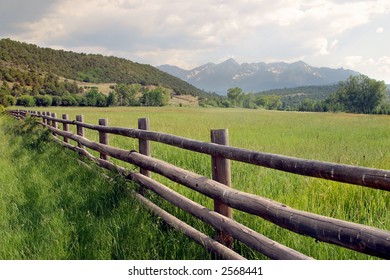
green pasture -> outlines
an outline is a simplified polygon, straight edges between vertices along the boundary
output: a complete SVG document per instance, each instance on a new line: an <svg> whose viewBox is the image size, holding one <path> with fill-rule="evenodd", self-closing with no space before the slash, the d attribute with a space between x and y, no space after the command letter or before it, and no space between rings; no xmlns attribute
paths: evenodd
<svg viewBox="0 0 390 280"><path fill-rule="evenodd" d="M110 126L137 127L137 118L148 117L152 130L205 141L210 140L210 129L228 128L230 136L230 145L259 151L309 159L384 169L390 169L390 116L342 114L285 112L258 110L233 109L185 108L168 107L154 108L131 108L127 107L105 108L48 108L59 115L66 112L73 120L77 114L83 114L86 122L97 124L99 118L108 118ZM297 209L389 230L390 226L389 212L390 196L388 192L295 175L232 161L232 187L236 189L275 200ZM368 256L332 245L318 242L311 238L302 236L289 232L259 218L234 210L234 218L247 226L272 239L317 259L373 259ZM210 157L208 156L152 142L152 156L206 176L211 176ZM213 230L208 226L177 209L152 194L148 194L154 202L204 232L213 235ZM212 201L205 197L153 173L153 177L179 192L212 209ZM130 150L138 149L137 140L116 136L111 136L109 144ZM252 251L237 242L236 249L247 258L264 258L259 254ZM86 137L97 141L97 132L87 131ZM172 258L187 259L193 256L182 252L182 256L175 254ZM199 258L208 258L208 254L198 255ZM39 168L45 170L44 163L40 163ZM129 168L136 170L135 166L125 165ZM179 243L172 242L172 246L178 246ZM181 237L178 233L178 242ZM54 144L52 149L57 149ZM70 161L75 161L71 156Z"/></svg>
<svg viewBox="0 0 390 280"><path fill-rule="evenodd" d="M126 190L138 188L133 184L128 183L112 174L108 174L114 179L108 180L97 167L87 168L75 153L64 149L55 143L37 143L34 138L15 135L15 126L18 133L20 125L11 118L0 115L0 260L67 260L156 259L207 259L211 257L204 249L185 236L176 232L138 203Z"/></svg>

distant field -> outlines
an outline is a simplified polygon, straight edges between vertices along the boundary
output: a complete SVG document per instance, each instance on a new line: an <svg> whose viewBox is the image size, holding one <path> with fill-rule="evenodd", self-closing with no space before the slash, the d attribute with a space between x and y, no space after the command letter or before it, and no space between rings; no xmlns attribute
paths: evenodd
<svg viewBox="0 0 390 280"><path fill-rule="evenodd" d="M230 143L233 146L303 158L384 169L390 169L390 116L317 113L284 112L257 110L233 109L213 109L168 107L154 108L77 108L48 108L53 112L70 114L72 119L81 112L88 123L97 123L98 118L109 118L109 126L136 127L138 118L149 117L152 130L163 132L205 141L209 141L210 129L225 128L229 129ZM232 188L259 195L281 202L294 208L390 230L389 212L390 194L386 192L317 179L304 177L244 164L232 162ZM237 220L268 237L313 257L319 259L366 259L370 257L331 245L316 242L312 239L288 232L258 218L235 211L234 216ZM210 157L156 143L152 143L152 156L159 158L206 176L211 176ZM208 207L212 207L211 200L154 174L153 177ZM112 136L111 145L130 149L138 149L137 141L126 138ZM198 222L163 202L157 201L172 212L198 227L205 228ZM239 249L247 258L262 258L257 254L239 245ZM97 133L88 132L87 137L97 140Z"/></svg>

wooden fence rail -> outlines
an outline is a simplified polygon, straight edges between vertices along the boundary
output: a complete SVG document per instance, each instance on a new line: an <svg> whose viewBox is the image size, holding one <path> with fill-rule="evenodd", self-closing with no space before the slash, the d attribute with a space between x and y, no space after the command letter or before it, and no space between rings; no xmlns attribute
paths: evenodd
<svg viewBox="0 0 390 280"><path fill-rule="evenodd" d="M390 191L390 171L377 169L325 162L312 160L308 160L280 155L273 154L254 151L246 149L220 145L218 144L200 141L163 133L136 129L117 127L105 127L97 125L87 124L76 121L69 121L67 123L102 132L130 137L145 140L153 141L205 154L256 165L301 175L320 178L345 183ZM53 120L53 118L45 117L49 120ZM55 119L56 121L60 122L63 120Z"/></svg>
<svg viewBox="0 0 390 280"><path fill-rule="evenodd" d="M228 160L234 160L293 173L390 191L390 171L301 159L265 153L227 146L228 141L226 136L216 136L217 131L211 132L214 144L148 130L148 123L145 119L139 121L139 129L131 129L107 126L107 120L99 120L99 125L85 124L81 115L76 117L76 121L68 120L67 115L59 119L49 113L41 113L12 110L8 113L18 118L23 118L28 114L42 118L41 124L49 128L55 136L56 141L69 148L77 151L96 162L102 167L119 172L128 178L151 190L178 207L211 225L216 229L218 241L226 246L223 250L207 248L227 258L236 258L229 248L232 244L232 238L237 239L272 259L309 259L311 258L283 245L279 244L233 220L230 207L255 215L296 233L312 237L317 240L337 245L380 258L390 259L390 232L384 230L323 216L291 208L278 202L230 188L230 164ZM213 180L199 175L150 156L150 140L213 156L212 157ZM214 212L188 199L150 178L150 172L154 172L214 199L216 204ZM108 143L108 134L115 134L139 139L140 152L111 147ZM109 156L139 166L141 173L130 172L109 162ZM100 143L93 142L84 137L84 128L99 131ZM93 157L84 147L100 152L100 158ZM77 134L69 132L69 125L77 125ZM78 146L69 145L69 139L76 141ZM63 124L63 130L58 128L58 122ZM64 141L60 140L57 136L63 137ZM208 241L208 246L213 243Z"/></svg>

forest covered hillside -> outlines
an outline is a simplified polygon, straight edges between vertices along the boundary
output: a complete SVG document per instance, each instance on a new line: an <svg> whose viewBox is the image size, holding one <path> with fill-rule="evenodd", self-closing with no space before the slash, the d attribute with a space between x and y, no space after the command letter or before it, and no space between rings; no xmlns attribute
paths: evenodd
<svg viewBox="0 0 390 280"><path fill-rule="evenodd" d="M75 53L71 51L57 50L46 48L42 48L36 45L19 42L8 39L0 39L0 80L5 80L9 82L20 81L22 86L26 85L30 86L37 74L41 75L48 74L68 79L82 82L101 83L115 83L149 85L160 86L170 89L176 94L186 94L196 96L206 96L208 94L185 82L156 68L149 65L137 63L126 59L96 54Z"/></svg>

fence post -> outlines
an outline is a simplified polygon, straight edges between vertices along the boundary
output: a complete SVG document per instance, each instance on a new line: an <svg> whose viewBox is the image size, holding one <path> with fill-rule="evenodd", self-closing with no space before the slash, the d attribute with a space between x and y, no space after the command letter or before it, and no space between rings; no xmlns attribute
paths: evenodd
<svg viewBox="0 0 390 280"><path fill-rule="evenodd" d="M43 124L47 124L47 120L45 118L45 113L43 110L41 113L40 111L40 116L42 119Z"/></svg>
<svg viewBox="0 0 390 280"><path fill-rule="evenodd" d="M52 120L51 126L57 129L58 129L58 123L54 120ZM57 118L57 114L55 113L51 113L51 117L53 118ZM56 135L53 131L53 135L56 136Z"/></svg>
<svg viewBox="0 0 390 280"><path fill-rule="evenodd" d="M139 139L139 153L144 155L149 156L151 155L150 150L150 142L147 140ZM143 130L148 130L150 129L149 120L148 118L142 118L138 119L138 129ZM148 170L141 168L140 169L140 173L148 177L151 177L151 172Z"/></svg>
<svg viewBox="0 0 390 280"><path fill-rule="evenodd" d="M52 127L57 128L58 128L58 125L56 121L54 120L52 120ZM57 114L55 113L51 113L51 117L53 118L57 118Z"/></svg>
<svg viewBox="0 0 390 280"><path fill-rule="evenodd" d="M80 126L81 125L76 125L77 136L78 135L82 137L84 137L84 127ZM83 115L76 115L76 121L78 122L82 122L80 123L84 122L84 118ZM78 141L78 147L84 149L84 146L80 143Z"/></svg>
<svg viewBox="0 0 390 280"><path fill-rule="evenodd" d="M46 123L47 125L51 125L51 121L47 119L46 118ZM50 112L47 111L45 114L47 115L45 116L50 116Z"/></svg>
<svg viewBox="0 0 390 280"><path fill-rule="evenodd" d="M100 132L99 130L99 143L106 145L110 144L109 143L109 134L104 132ZM104 126L108 126L108 119L104 118L100 119L99 120L99 125ZM108 155L104 153L100 153L100 159L107 160L109 159L109 157Z"/></svg>
<svg viewBox="0 0 390 280"><path fill-rule="evenodd" d="M150 150L150 142L147 140L139 139L139 153L144 155L149 156L151 155ZM150 128L149 123L149 119L147 118L139 118L138 121L138 129L143 130L149 130ZM141 174L150 178L151 177L151 173L148 169L140 168L140 172ZM144 196L145 191L144 187L140 186L139 193Z"/></svg>
<svg viewBox="0 0 390 280"><path fill-rule="evenodd" d="M230 160L225 158L216 156L212 156L212 179L221 183L225 185L230 188L231 186L231 175ZM229 135L227 129L219 129L217 130L211 130L211 142L222 145L229 145ZM214 200L214 211L222 215L232 219L233 217L232 208L224 204L217 200ZM233 246L233 237L223 232L216 230L216 240L221 243L230 248L234 247Z"/></svg>
<svg viewBox="0 0 390 280"><path fill-rule="evenodd" d="M68 132L69 132L69 124L67 123L63 123L63 131ZM63 120L67 120L69 119L69 115L67 114L62 114L62 118ZM63 139L63 140L65 143L69 143L69 139L68 138L64 136Z"/></svg>

